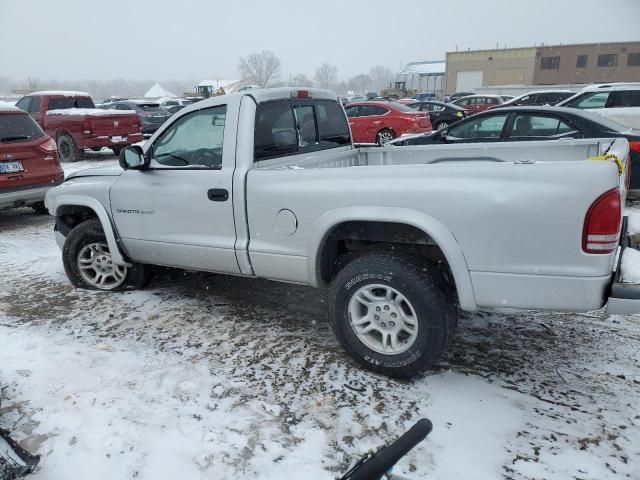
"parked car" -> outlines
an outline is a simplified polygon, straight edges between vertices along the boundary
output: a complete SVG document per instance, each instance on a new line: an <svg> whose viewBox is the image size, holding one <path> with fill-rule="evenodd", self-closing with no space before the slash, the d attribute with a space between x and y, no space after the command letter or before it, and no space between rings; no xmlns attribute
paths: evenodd
<svg viewBox="0 0 640 480"><path fill-rule="evenodd" d="M544 140L567 138L612 138L623 137L629 141L630 155L630 189L640 189L640 131L629 128L605 117L576 109L561 107L505 107L478 114L452 125L448 128L429 135L421 135L398 139L389 144L397 146L462 143L506 142Z"/></svg>
<svg viewBox="0 0 640 480"><path fill-rule="evenodd" d="M586 87L578 93L562 102L558 103L558 106L563 106L589 110L595 113L605 116L622 124L633 128L640 129L640 83L613 83L615 84L595 85Z"/></svg>
<svg viewBox="0 0 640 480"><path fill-rule="evenodd" d="M143 147L135 145L121 152L120 168L103 168L74 172L64 184L48 191L45 201L56 222L55 234L68 278L77 287L108 291L142 286L149 277L149 264L277 280L328 288L329 321L342 345L360 364L389 376L413 377L438 361L455 333L459 307L466 311L500 308L588 311L607 305L608 313L640 313L640 285L624 284L612 275L620 244L628 245L621 209L626 197L625 180L614 161L588 161L591 152L610 151L626 166L628 145L624 138L512 143L489 148L476 144L419 148L353 148L344 109L330 91L280 88L209 98L174 115Z"/></svg>
<svg viewBox="0 0 640 480"><path fill-rule="evenodd" d="M434 93L428 92L422 92L415 95L414 95L413 99L419 101L424 101L433 100L437 97Z"/></svg>
<svg viewBox="0 0 640 480"><path fill-rule="evenodd" d="M436 101L426 101L424 102L417 102L406 104L411 108L413 108L419 111L425 111L429 113L431 122L435 130L438 130L447 126L467 116L467 112L464 108L454 105Z"/></svg>
<svg viewBox="0 0 640 480"><path fill-rule="evenodd" d="M419 112L400 103L380 101L350 103L345 109L351 127L354 143L377 143L381 145L405 134L430 132L432 128L428 112Z"/></svg>
<svg viewBox="0 0 640 480"><path fill-rule="evenodd" d="M552 106L574 95L576 93L569 90L545 90L541 91L531 91L507 101L495 108L500 108L510 106L542 106L547 105Z"/></svg>
<svg viewBox="0 0 640 480"><path fill-rule="evenodd" d="M127 100L126 98L116 97L111 97L103 100L103 102L96 104L96 108L102 108L111 104L118 101Z"/></svg>
<svg viewBox="0 0 640 480"><path fill-rule="evenodd" d="M58 158L55 143L27 113L12 105L0 102L0 210L25 206L33 208L36 213L47 213L44 203L45 194L48 189L62 183L65 177Z"/></svg>
<svg viewBox="0 0 640 480"><path fill-rule="evenodd" d="M180 98L169 98L159 102L160 108L168 111L172 114L184 107L194 102L191 100Z"/></svg>
<svg viewBox="0 0 640 480"><path fill-rule="evenodd" d="M473 95L460 98L449 103L464 108L470 116L471 115L477 113L499 106L504 102L501 96L497 95Z"/></svg>
<svg viewBox="0 0 640 480"><path fill-rule="evenodd" d="M85 148L99 150L103 147L110 147L116 155L126 146L143 140L138 117L135 111L114 111L95 108L94 103L88 93L67 91L40 91L28 95L19 100L16 106L29 113L45 132L56 141L58 151L61 161L76 161L80 159Z"/></svg>
<svg viewBox="0 0 640 480"><path fill-rule="evenodd" d="M471 92L457 92L453 94L446 97L448 100L448 102L452 102L458 99L463 97L475 95L475 93Z"/></svg>
<svg viewBox="0 0 640 480"><path fill-rule="evenodd" d="M141 126L141 130L144 135L152 135L172 114L166 110L160 107L158 102L143 100L127 100L113 103L106 107L110 110L121 111L135 111L138 116Z"/></svg>

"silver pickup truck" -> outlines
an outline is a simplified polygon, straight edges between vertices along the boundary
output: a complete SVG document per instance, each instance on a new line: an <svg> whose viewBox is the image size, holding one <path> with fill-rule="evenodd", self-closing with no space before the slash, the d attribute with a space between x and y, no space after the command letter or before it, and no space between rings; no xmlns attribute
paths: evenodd
<svg viewBox="0 0 640 480"><path fill-rule="evenodd" d="M329 288L329 318L339 342L358 362L376 371L399 377L413 376L432 365L445 350L457 326L458 308L467 311L503 308L585 311L607 306L612 313L640 312L639 287L621 283L614 273L625 234L622 210L626 194L628 145L625 139L580 140L431 146L354 148L344 111L333 94L319 89L261 89L213 98L189 106L175 115L142 147L130 147L121 152L119 169L90 169L70 175L63 184L47 192L46 205L56 220L56 234L68 278L76 287L109 290L142 287L147 280L150 264L262 278Z"/></svg>

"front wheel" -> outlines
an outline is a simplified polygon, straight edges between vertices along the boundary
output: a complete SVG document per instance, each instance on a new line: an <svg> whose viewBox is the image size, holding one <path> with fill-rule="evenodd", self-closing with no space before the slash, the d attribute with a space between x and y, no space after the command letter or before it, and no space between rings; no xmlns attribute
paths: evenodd
<svg viewBox="0 0 640 480"><path fill-rule="evenodd" d="M449 123L445 121L441 121L436 124L436 130L439 130L444 128L448 126L449 124Z"/></svg>
<svg viewBox="0 0 640 480"><path fill-rule="evenodd" d="M84 221L73 229L66 238L63 249L63 262L66 274L73 285L78 288L106 290L138 289L144 287L149 278L149 267L142 264L133 264L130 268L114 264L107 243L105 235L99 220L95 218Z"/></svg>
<svg viewBox="0 0 640 480"><path fill-rule="evenodd" d="M354 359L367 368L393 377L408 378L419 374L433 365L444 352L457 324L457 309L454 298L446 294L434 271L427 274L418 261L408 256L375 252L361 256L342 269L331 285L329 318L337 338L345 349Z"/></svg>

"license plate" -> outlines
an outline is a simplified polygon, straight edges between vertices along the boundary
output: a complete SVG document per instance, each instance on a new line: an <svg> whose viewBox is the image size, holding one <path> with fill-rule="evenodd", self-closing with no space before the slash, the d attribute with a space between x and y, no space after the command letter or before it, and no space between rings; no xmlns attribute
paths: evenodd
<svg viewBox="0 0 640 480"><path fill-rule="evenodd" d="M112 136L111 138L112 142L121 142L126 140L126 137L120 136Z"/></svg>
<svg viewBox="0 0 640 480"><path fill-rule="evenodd" d="M12 162L0 162L0 173L11 173L22 172L24 169L22 163L19 161L16 161Z"/></svg>

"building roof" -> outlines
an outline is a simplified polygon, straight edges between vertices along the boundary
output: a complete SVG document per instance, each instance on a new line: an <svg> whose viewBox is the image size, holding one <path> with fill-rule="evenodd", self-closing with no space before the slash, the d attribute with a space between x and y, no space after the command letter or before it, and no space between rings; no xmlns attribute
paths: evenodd
<svg viewBox="0 0 640 480"><path fill-rule="evenodd" d="M613 45L618 45L622 46L640 44L640 41L621 41L617 42L603 42L581 43L553 44L540 44L531 46L519 47L510 47L467 50L459 50L447 52L447 55L452 54L458 54L478 52L490 52L514 50L525 50L542 48L547 49L551 48L580 47L608 46Z"/></svg>
<svg viewBox="0 0 640 480"><path fill-rule="evenodd" d="M422 62L412 62L407 64L398 74L405 75L412 75L416 74L421 75L444 75L446 66L446 61L424 61Z"/></svg>

